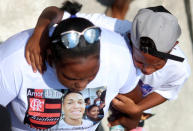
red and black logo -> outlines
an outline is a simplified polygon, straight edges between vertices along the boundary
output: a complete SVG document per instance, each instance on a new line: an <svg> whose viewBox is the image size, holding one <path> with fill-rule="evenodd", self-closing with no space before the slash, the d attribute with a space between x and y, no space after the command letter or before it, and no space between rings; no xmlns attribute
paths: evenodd
<svg viewBox="0 0 193 131"><path fill-rule="evenodd" d="M29 89L27 90L28 108L24 121L24 124L26 124L30 126L31 128L42 129L47 129L52 127L58 123L60 119L61 115L62 103L62 93L55 91L51 92L50 90L36 89Z"/></svg>

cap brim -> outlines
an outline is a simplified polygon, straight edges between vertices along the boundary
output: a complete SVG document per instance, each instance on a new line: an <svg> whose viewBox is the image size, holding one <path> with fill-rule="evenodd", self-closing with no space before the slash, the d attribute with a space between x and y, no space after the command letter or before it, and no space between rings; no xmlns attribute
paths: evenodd
<svg viewBox="0 0 193 131"><path fill-rule="evenodd" d="M170 54L157 51L153 50L149 51L148 52L148 53L154 56L158 57L162 59L169 59L181 62L185 61L184 60L184 58Z"/></svg>

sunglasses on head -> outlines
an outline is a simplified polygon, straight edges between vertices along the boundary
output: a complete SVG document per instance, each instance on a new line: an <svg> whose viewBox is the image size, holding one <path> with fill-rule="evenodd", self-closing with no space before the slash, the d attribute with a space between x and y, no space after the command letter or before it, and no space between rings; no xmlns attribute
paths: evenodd
<svg viewBox="0 0 193 131"><path fill-rule="evenodd" d="M62 43L67 49L74 48L78 45L80 40L80 36L82 35L87 43L89 44L93 44L99 40L100 38L101 33L101 29L99 27L93 26L91 27L89 27L85 29L81 32L80 32L73 30L67 31L60 34L60 38L53 40L52 43L62 42Z"/></svg>

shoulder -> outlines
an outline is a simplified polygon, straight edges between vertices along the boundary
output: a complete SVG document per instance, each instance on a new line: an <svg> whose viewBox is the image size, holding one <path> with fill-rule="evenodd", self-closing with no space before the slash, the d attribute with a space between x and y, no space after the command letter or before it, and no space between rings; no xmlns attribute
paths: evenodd
<svg viewBox="0 0 193 131"><path fill-rule="evenodd" d="M24 55L25 45L29 37L31 36L32 30L28 30L21 32L13 36L8 39L3 43L0 46L0 68L4 73L5 71L6 75L13 73L19 72L24 69L23 68L23 67L28 65L25 59ZM10 72L7 72L8 71Z"/></svg>
<svg viewBox="0 0 193 131"><path fill-rule="evenodd" d="M112 61L119 62L116 64L120 64L119 65L122 63L128 64L132 63L132 54L130 48L127 47L129 46L128 44L125 40L124 37L123 37L119 34L108 30L103 28L100 29L102 30L101 37L101 49L104 54L110 55L109 58L110 56L109 62L110 60ZM120 65L122 66L124 66L124 65Z"/></svg>
<svg viewBox="0 0 193 131"><path fill-rule="evenodd" d="M180 48L181 47L177 46L172 50L171 54L172 54L183 57L185 59L183 60L185 61L181 62L170 60L168 60L165 67L164 66L165 70L168 70L173 72L172 74L178 75L177 74L185 75L190 73L190 66L188 62L188 60L184 53L183 52Z"/></svg>
<svg viewBox="0 0 193 131"><path fill-rule="evenodd" d="M110 17L103 14L95 13L94 14L90 14L78 13L79 18L80 17L83 17L88 19L98 26L105 28L118 33L123 34L127 32L130 32L132 24L133 23L127 20L118 20L120 19Z"/></svg>
<svg viewBox="0 0 193 131"><path fill-rule="evenodd" d="M91 21L94 25L108 29L112 31L114 31L115 25L115 24L117 20L116 18L109 17L103 14L96 13L92 14L78 13L77 15L78 17L82 17L87 19Z"/></svg>
<svg viewBox="0 0 193 131"><path fill-rule="evenodd" d="M128 50L128 46L126 41L125 41L124 37L120 35L120 34L109 30L104 28L101 28L101 44L103 45L107 45L113 47L111 48L115 47L119 49L126 50Z"/></svg>
<svg viewBox="0 0 193 131"><path fill-rule="evenodd" d="M127 32L130 32L132 23L130 21L126 20L121 20L107 16L103 14L97 13L91 14L81 13L77 13L77 16L80 17L90 20L93 24L100 27L105 28L118 33L123 34ZM62 20L66 19L70 17L70 14L68 12L64 12Z"/></svg>
<svg viewBox="0 0 193 131"><path fill-rule="evenodd" d="M119 79L121 83L120 85L122 85L132 77L133 77L134 80L137 74L136 69L133 62L132 55L131 51L128 44L125 40L120 34L104 29L102 29L101 40L101 51L102 61L107 61L105 62L108 67L109 72L118 78L117 81L117 83Z"/></svg>
<svg viewBox="0 0 193 131"><path fill-rule="evenodd" d="M190 70L190 64L189 66L188 61L186 57L183 53L181 49L177 46L172 50L171 54L172 54L183 57L185 60L182 62L180 62L172 60L168 60L166 64L163 68L159 70L152 74L155 75L160 75L160 76L164 77L164 78L167 82L168 83L176 83L174 84L183 83L189 76L191 71Z"/></svg>
<svg viewBox="0 0 193 131"><path fill-rule="evenodd" d="M6 59L11 56L13 56L22 51L24 52L24 49L25 45L27 42L33 31L31 28L30 30L26 30L22 32L16 34L9 38L4 42L0 45L0 62Z"/></svg>

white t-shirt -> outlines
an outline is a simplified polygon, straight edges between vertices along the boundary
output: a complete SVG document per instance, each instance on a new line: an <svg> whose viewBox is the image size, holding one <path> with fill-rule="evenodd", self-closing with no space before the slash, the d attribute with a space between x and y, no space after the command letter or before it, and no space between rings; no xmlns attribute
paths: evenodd
<svg viewBox="0 0 193 131"><path fill-rule="evenodd" d="M142 90L145 90L144 95L146 95L150 93L155 92L161 95L165 98L170 100L175 99L176 99L181 88L189 76L191 71L190 72L190 67L188 63L186 58L183 53L179 47L180 46L175 46L175 47L171 52L171 54L183 57L184 58L185 58L184 62L179 62L172 60L168 59L168 60L165 66L161 69L150 75L143 75L142 79L141 77L142 83Z"/></svg>
<svg viewBox="0 0 193 131"><path fill-rule="evenodd" d="M179 62L171 60L168 60L167 63L162 69L155 72L151 75L144 75L142 79L141 78L142 85L142 89L144 93L144 96L150 93L155 92L156 92L167 99L176 99L181 88L187 79L190 75L190 67L187 61L187 59L181 50L177 45L172 51L171 54L173 54L185 58L184 62ZM120 20L106 16L103 14L91 14L77 13L77 17L82 17L88 19L92 22L97 26L108 29L112 31L114 31L124 36L129 32L131 31L132 24L133 23L126 20ZM70 15L69 13L65 12L63 18L64 19L69 17ZM127 43L129 43L128 39L127 41L126 39Z"/></svg>
<svg viewBox="0 0 193 131"><path fill-rule="evenodd" d="M132 23L127 20L120 20L115 18L109 17L103 14L95 13L97 14L89 14L81 13L77 13L76 16L79 17L85 18L91 21L94 25L107 29L111 31L116 32L120 34L124 34L131 30ZM64 12L62 20L63 20L70 17L70 14L68 12Z"/></svg>
<svg viewBox="0 0 193 131"><path fill-rule="evenodd" d="M82 123L80 126L73 126L69 124L68 124L63 120L65 119L61 119L58 124L51 128L51 130L56 130L54 129L58 130L56 129L65 130L69 130L70 128L70 131L78 131L87 130L85 129L81 129L82 127L86 127L84 128L88 127L88 128L92 126L93 124L93 122L89 120L84 120L83 118Z"/></svg>
<svg viewBox="0 0 193 131"><path fill-rule="evenodd" d="M29 30L16 34L0 45L0 98L1 96L0 103L4 106L8 105L12 120L12 131L31 130L35 130L32 127L40 129L48 129L52 127L57 124L60 119L61 115L62 105L62 98L67 89L58 81L54 69L47 64L47 71L42 75L38 73L33 73L31 66L28 65L24 56L25 45L27 42L33 31L34 30ZM90 96L92 99L97 97L91 94L96 94L97 88L102 87L106 87L107 90L105 100L104 114L107 113L111 100L119 93L127 93L133 90L138 82L140 75L134 66L132 59L131 53L123 39L119 34L108 31L109 30L102 29L101 41L100 54L100 65L99 70L96 76L87 86L82 92L85 97ZM96 129L97 125L96 123L94 126L84 129L92 131Z"/></svg>

